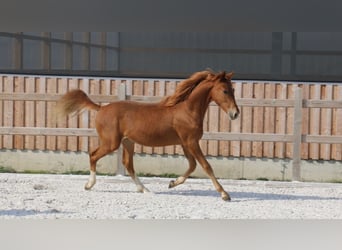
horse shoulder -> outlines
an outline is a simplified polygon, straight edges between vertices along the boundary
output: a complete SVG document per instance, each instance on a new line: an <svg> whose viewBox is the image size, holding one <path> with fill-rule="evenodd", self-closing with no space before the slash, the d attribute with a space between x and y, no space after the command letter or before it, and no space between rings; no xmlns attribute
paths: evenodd
<svg viewBox="0 0 342 250"><path fill-rule="evenodd" d="M181 137L188 136L190 136L196 138L200 138L203 134L203 121L199 115L189 109L186 108L186 105L183 105L183 107L178 109L175 113L173 119L173 123L176 130Z"/></svg>

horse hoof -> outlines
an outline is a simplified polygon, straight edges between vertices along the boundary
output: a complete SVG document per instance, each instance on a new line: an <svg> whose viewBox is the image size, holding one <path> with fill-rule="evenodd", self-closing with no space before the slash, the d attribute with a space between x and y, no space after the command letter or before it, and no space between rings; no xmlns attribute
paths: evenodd
<svg viewBox="0 0 342 250"><path fill-rule="evenodd" d="M221 198L225 201L231 201L231 198L228 193L225 193L221 195Z"/></svg>
<svg viewBox="0 0 342 250"><path fill-rule="evenodd" d="M171 180L169 184L168 188L172 188L175 187L175 181Z"/></svg>
<svg viewBox="0 0 342 250"><path fill-rule="evenodd" d="M145 187L138 187L137 190L137 192L142 193L148 193L151 191Z"/></svg>
<svg viewBox="0 0 342 250"><path fill-rule="evenodd" d="M91 184L87 183L84 188L85 190L89 191L94 185L95 184Z"/></svg>

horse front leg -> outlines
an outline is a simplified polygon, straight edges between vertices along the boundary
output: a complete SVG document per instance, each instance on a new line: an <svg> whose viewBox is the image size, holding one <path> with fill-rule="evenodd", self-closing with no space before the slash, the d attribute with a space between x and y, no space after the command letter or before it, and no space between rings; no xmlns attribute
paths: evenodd
<svg viewBox="0 0 342 250"><path fill-rule="evenodd" d="M195 170L196 166L196 161L194 157L188 152L187 148L182 145L182 146L185 156L187 159L189 163L189 167L187 171L181 176L180 176L175 180L171 180L169 184L169 188L172 188L178 185L183 184L193 171Z"/></svg>
<svg viewBox="0 0 342 250"><path fill-rule="evenodd" d="M191 142L188 147L189 151L200 164L205 172L210 178L212 181L217 191L221 194L221 198L226 201L230 201L231 199L229 195L223 188L219 182L217 180L215 176L212 168L206 159L200 147L198 142L197 141L195 142Z"/></svg>

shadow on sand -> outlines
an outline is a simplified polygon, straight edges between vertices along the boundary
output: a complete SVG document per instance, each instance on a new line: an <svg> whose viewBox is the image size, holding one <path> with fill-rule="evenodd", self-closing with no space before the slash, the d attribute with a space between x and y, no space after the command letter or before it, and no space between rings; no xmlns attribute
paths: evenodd
<svg viewBox="0 0 342 250"><path fill-rule="evenodd" d="M342 198L332 197L324 197L312 195L300 195L282 194L266 193L244 192L229 192L233 202L234 201L242 201L254 200L252 201L258 200L262 201L269 200L304 200L302 201L309 200L342 200ZM167 195L187 196L220 197L219 193L214 190L180 190L182 191L174 190L168 190L170 191L156 192L156 194Z"/></svg>
<svg viewBox="0 0 342 250"><path fill-rule="evenodd" d="M6 210L0 210L0 217L3 216L8 216L21 217L30 216L34 216L42 214L46 215L51 214L65 214L65 212L62 212L56 209L52 209L41 211L33 209L10 209Z"/></svg>

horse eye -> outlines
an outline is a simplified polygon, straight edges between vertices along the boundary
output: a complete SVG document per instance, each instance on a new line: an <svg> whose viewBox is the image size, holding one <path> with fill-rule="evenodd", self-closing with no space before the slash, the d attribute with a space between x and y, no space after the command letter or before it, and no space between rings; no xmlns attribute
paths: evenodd
<svg viewBox="0 0 342 250"><path fill-rule="evenodd" d="M228 91L226 90L223 91L224 94L228 94Z"/></svg>

